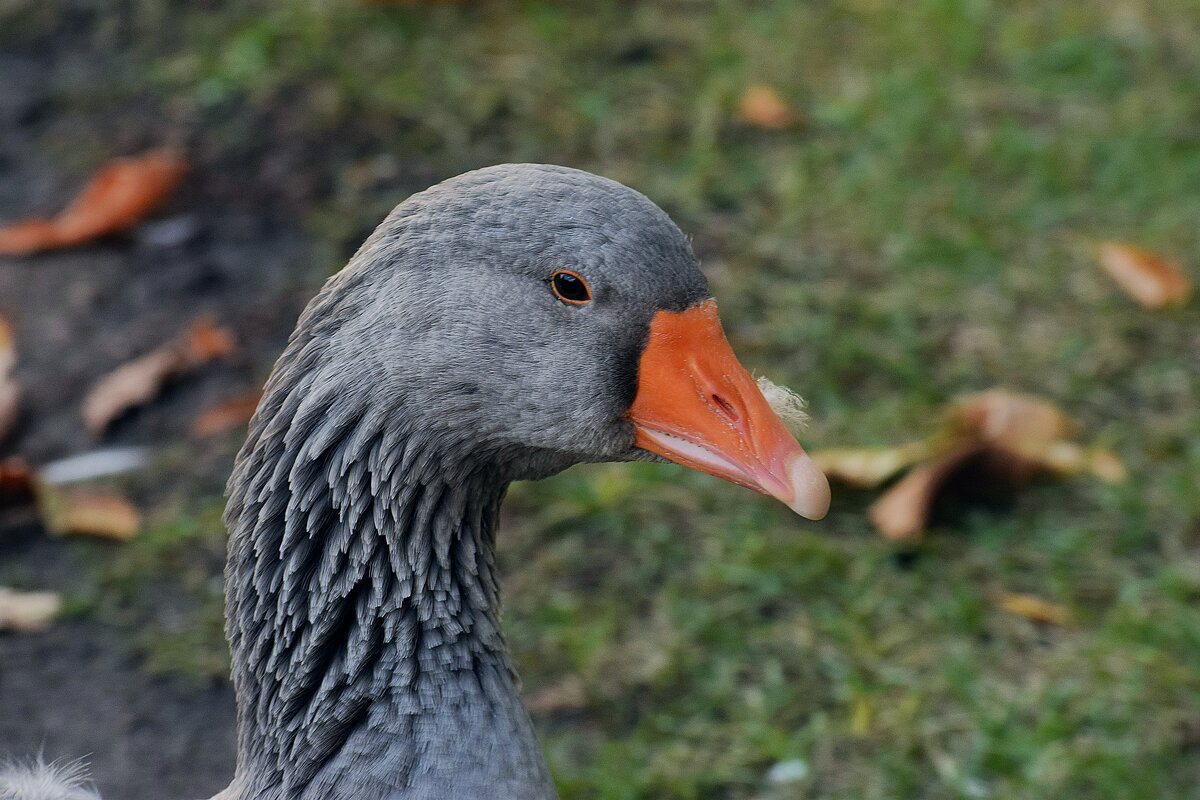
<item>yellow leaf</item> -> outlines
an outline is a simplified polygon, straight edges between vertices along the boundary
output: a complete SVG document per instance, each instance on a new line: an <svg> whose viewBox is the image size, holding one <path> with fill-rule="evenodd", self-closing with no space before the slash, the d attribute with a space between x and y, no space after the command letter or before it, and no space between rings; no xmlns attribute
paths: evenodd
<svg viewBox="0 0 1200 800"><path fill-rule="evenodd" d="M1029 594L1002 592L997 599L999 607L1008 612L1036 622L1061 626L1067 624L1070 620L1070 613L1065 607Z"/></svg>
<svg viewBox="0 0 1200 800"><path fill-rule="evenodd" d="M1124 464L1116 454L1102 448L1093 448L1089 454L1089 467L1092 474L1106 483L1115 484L1123 483L1128 477L1128 472Z"/></svg>
<svg viewBox="0 0 1200 800"><path fill-rule="evenodd" d="M135 507L123 498L112 495L66 491L42 483L39 492L39 503L44 524L53 533L61 535L78 534L123 541L130 539L138 532L141 522L140 514Z"/></svg>
<svg viewBox="0 0 1200 800"><path fill-rule="evenodd" d="M925 442L914 442L909 444L893 447L865 448L837 448L813 452L812 458L829 479L860 488L873 488L883 483L902 470L929 456L930 446Z"/></svg>

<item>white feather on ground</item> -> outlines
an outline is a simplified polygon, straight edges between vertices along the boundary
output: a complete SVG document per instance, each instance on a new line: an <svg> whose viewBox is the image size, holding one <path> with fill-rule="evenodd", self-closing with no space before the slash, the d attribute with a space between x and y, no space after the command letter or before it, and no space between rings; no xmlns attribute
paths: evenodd
<svg viewBox="0 0 1200 800"><path fill-rule="evenodd" d="M47 763L40 758L26 762L12 762L0 763L0 800L101 800L91 783L85 764L81 761Z"/></svg>
<svg viewBox="0 0 1200 800"><path fill-rule="evenodd" d="M776 384L764 376L759 376L756 380L758 386L768 404L776 414L793 433L804 429L807 425L809 418L805 408L806 403L799 395L790 389Z"/></svg>

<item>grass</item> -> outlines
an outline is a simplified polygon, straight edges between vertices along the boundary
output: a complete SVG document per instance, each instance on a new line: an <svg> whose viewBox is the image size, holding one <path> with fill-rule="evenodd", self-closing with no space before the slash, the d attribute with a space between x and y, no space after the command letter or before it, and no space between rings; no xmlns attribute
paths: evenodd
<svg viewBox="0 0 1200 800"><path fill-rule="evenodd" d="M828 522L808 525L749 493L670 467L639 465L584 467L513 492L503 538L509 635L531 695L555 688L567 699L536 715L563 798L1158 798L1187 796L1200 782L1200 384L1200 305L1155 315L1132 306L1094 267L1090 244L1101 237L1134 241L1196 264L1200 232L1200 5L1179 0L990 3L966 0L784 2L492 3L417 6L293 1L204 8L143 2L128 7L130 81L114 93L152 92L217 147L241 149L256 120L280 118L320 145L330 184L306 220L331 271L407 188L490 162L528 160L563 162L616 177L651 195L695 237L734 345L748 365L803 392L815 420L803 440L810 447L898 442L932 428L936 406L957 393L1002 384L1051 396L1126 460L1133 478L1118 488L1081 481L1033 486L1006 509L972 510L939 524L914 551L900 554L873 534L863 515L868 496L840 491ZM741 88L760 81L775 86L805 117L800 130L768 133L737 123L734 112ZM1072 609L1071 627L1042 627L1000 611L991 600L999 590L1032 592ZM771 765L801 761L799 781L772 785ZM202 652L221 647L216 635L185 639ZM31 3L26 24L54 24Z"/></svg>

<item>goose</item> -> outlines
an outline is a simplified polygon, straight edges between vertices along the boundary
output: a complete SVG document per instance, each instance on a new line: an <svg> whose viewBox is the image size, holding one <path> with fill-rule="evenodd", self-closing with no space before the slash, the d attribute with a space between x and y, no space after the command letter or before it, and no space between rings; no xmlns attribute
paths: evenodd
<svg viewBox="0 0 1200 800"><path fill-rule="evenodd" d="M237 762L234 780L213 800L479 800L549 800L557 796L502 635L494 547L499 506L511 481L544 478L580 462L670 460L777 498L803 517L819 520L830 506L829 485L736 358L721 328L716 306L686 237L664 212L642 194L609 179L561 166L520 164L488 167L450 179L402 201L307 306L271 375L228 484L227 631L238 710ZM0 776L0 799L43 800L89 797L70 770L42 765Z"/></svg>

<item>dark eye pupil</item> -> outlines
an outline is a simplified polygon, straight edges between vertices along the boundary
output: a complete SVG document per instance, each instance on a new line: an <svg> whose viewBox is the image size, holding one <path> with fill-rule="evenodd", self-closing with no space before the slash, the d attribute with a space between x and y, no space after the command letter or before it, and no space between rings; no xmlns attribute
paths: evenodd
<svg viewBox="0 0 1200 800"><path fill-rule="evenodd" d="M575 275L564 272L557 272L552 278L555 291L562 299L574 302L587 302L590 298L590 293L584 282Z"/></svg>

